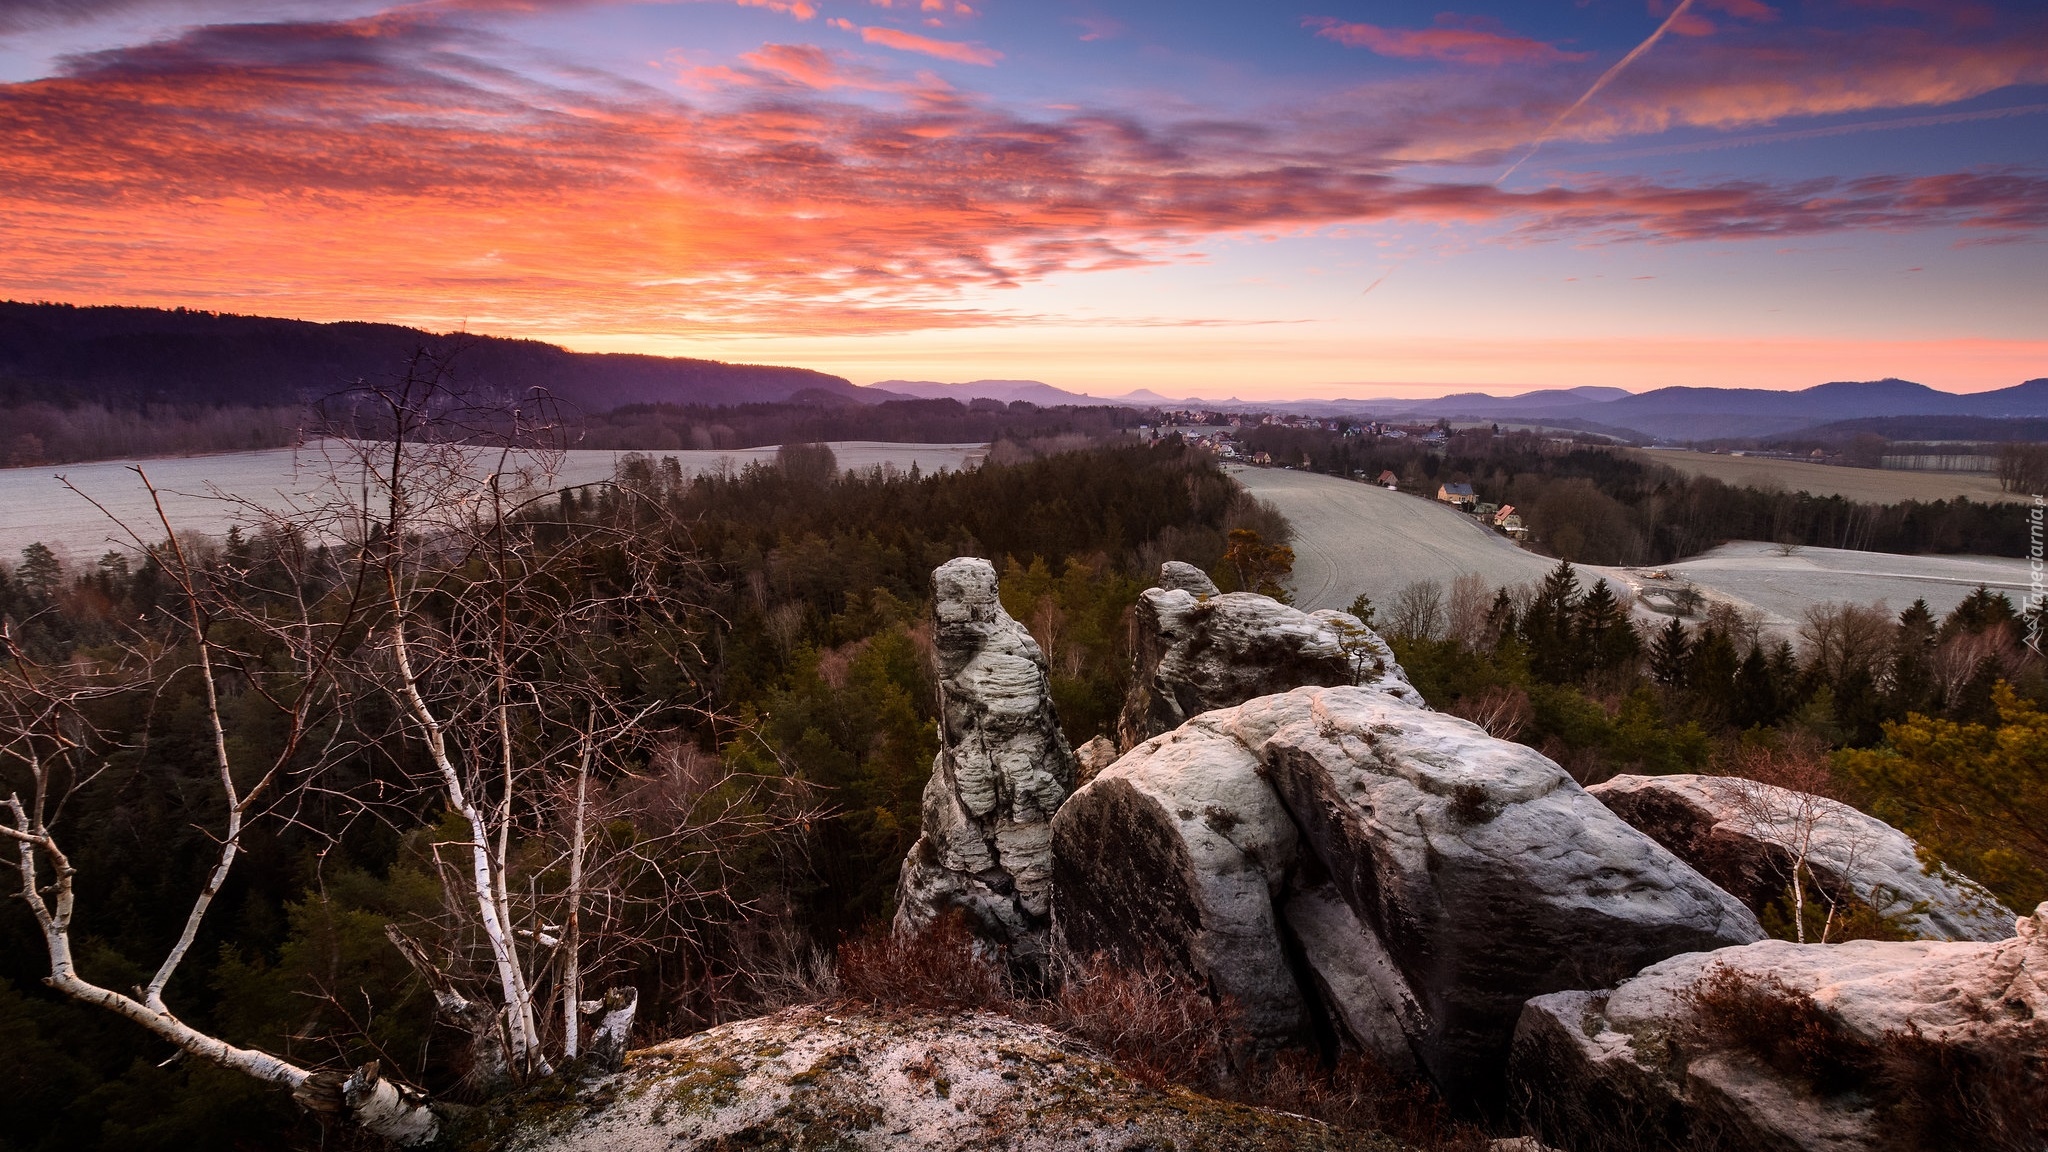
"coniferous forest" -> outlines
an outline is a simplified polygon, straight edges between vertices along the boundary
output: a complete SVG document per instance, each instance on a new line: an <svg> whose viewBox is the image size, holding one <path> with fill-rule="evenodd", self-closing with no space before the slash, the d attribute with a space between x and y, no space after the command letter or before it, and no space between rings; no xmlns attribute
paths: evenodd
<svg viewBox="0 0 2048 1152"><path fill-rule="evenodd" d="M1195 562L1225 588L1281 589L1288 527L1178 438L1054 452L1060 441L1006 442L969 473L842 472L826 446L790 443L772 463L690 477L659 454L628 457L611 482L574 488L476 486L502 448L433 438L434 405L395 406L380 484L214 539L132 525L148 550L67 569L45 548L0 568L7 706L7 785L65 854L66 936L81 981L161 1003L198 1031L311 1068L378 1063L449 1100L489 1091L490 1066L432 1007L504 984L527 1059L565 1059L563 1015L598 994L637 996L639 1037L683 1035L803 997L832 956L886 923L937 745L929 582L932 567L961 554L996 561L1004 605L1045 650L1061 726L1074 747L1113 728L1131 673L1131 607L1167 558ZM1538 586L1415 585L1388 604L1352 606L1385 634L1428 703L1543 751L1588 784L1622 772L1714 771L1826 793L1883 816L2018 908L2047 897L2048 689L2013 604L1984 590L1940 620L1919 604L1896 616L1848 604L1812 613L1794 644L1727 610L1646 627L1614 590L1561 564ZM132 1021L45 989L49 927L14 899L0 917L0 1083L13 1101L0 1136L8 1148L312 1147L343 1142L272 1085L186 1057ZM1789 901L1765 920L1775 934L1885 938L1897 926ZM216 869L224 880L196 918L190 894Z"/></svg>

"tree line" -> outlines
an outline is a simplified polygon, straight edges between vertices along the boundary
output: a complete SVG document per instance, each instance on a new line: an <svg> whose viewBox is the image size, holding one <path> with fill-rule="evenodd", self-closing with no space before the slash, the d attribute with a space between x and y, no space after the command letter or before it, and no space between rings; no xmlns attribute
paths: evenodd
<svg viewBox="0 0 2048 1152"><path fill-rule="evenodd" d="M1280 425L1248 428L1243 438L1250 450L1267 452L1275 462L1331 474L1371 479L1390 469L1407 490L1432 493L1444 481L1471 482L1482 501L1516 505L1530 531L1529 542L1550 555L1593 565L1667 564L1733 539L1899 553L1962 553L2023 557L2031 546L2024 509L2016 504L1983 504L1964 498L1879 505L1808 493L1732 486L1710 477L1692 476L1615 451L1526 431L1495 432L1482 427L1448 433L1443 444Z"/></svg>

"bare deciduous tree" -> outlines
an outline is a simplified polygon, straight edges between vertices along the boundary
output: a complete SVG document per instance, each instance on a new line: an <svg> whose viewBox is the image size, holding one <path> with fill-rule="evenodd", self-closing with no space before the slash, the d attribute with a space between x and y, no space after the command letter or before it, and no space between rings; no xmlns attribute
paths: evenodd
<svg viewBox="0 0 2048 1152"><path fill-rule="evenodd" d="M707 719L704 690L662 671L704 664L694 646L707 618L688 591L701 581L685 537L632 481L617 485L600 517L549 520L554 454L520 445L544 429L530 411L475 405L449 387L443 365L421 356L395 385L353 391L345 438L329 439L326 483L272 508L236 501L266 542L273 571L260 573L230 557L197 558L157 505L161 545L129 532L174 582L179 613L152 633L139 625L121 667L41 668L11 639L0 648L0 759L22 893L44 934L53 989L136 1021L188 1053L292 1090L301 1103L409 1146L434 1139L440 1120L424 1094L393 1080L376 1061L352 1070L313 1069L222 1041L183 1022L162 999L256 819L290 822L315 798L390 820L418 821L444 810L462 832L429 845L444 885L445 913L426 922L391 926L390 939L433 989L441 1016L471 1034L472 1075L481 1081L528 1080L586 1054L615 1058L631 1031L638 996L629 985L586 999L589 978L619 979L628 954L687 943L710 918L740 913L735 854L814 816L790 780L746 775L679 742L678 728ZM95 774L107 750L85 718L91 699L160 681L176 658L200 681L217 773L216 859L151 981L131 996L84 981L73 960L74 868L59 839L64 800ZM226 692L253 694L283 717L284 737L266 762L242 763L222 715ZM338 794L325 775L333 763L374 743L417 789L401 798ZM370 728L370 715L397 717L383 732Z"/></svg>
<svg viewBox="0 0 2048 1152"><path fill-rule="evenodd" d="M1747 836L1784 852L1796 941L1807 943L1806 910L1810 893L1828 906L1818 942L1827 943L1845 899L1855 899L1855 877L1874 842L1852 809L1824 795L1834 787L1823 749L1816 746L1797 745L1783 749L1755 747L1739 751L1735 768L1739 775L1723 778L1723 791L1731 807L1732 824ZM1817 853L1825 859L1833 879L1850 887L1846 892L1818 881L1813 865Z"/></svg>
<svg viewBox="0 0 2048 1152"><path fill-rule="evenodd" d="M1441 633L1444 621L1443 586L1439 581L1425 579L1410 583L1397 594L1389 613L1389 632L1407 639L1433 639Z"/></svg>

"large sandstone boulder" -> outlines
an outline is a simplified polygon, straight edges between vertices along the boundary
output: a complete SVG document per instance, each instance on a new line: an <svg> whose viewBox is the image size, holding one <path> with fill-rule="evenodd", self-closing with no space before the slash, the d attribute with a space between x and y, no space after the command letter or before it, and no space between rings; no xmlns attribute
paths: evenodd
<svg viewBox="0 0 2048 1152"><path fill-rule="evenodd" d="M1979 885L1923 857L1914 841L1890 825L1838 802L1749 780L1699 775L1645 776L1623 775L1587 790L1625 820L1663 845L1761 915L1768 906L1785 907L1796 843L1809 843L1805 869L1821 890L1808 899L1834 901L1843 911L1860 904L1913 937L1937 940L1995 941L2013 935L2014 913Z"/></svg>
<svg viewBox="0 0 2048 1152"><path fill-rule="evenodd" d="M1299 834L1264 778L1256 751L1206 723L1194 723L1149 742L1117 761L1074 795L1054 820L1055 935L1061 952L1080 959L1105 951L1130 964L1154 957L1205 977L1215 992L1237 1001L1251 1033L1275 1044L1301 1043L1311 1038L1306 1003L1289 963L1276 907L1296 862Z"/></svg>
<svg viewBox="0 0 2048 1152"><path fill-rule="evenodd" d="M1844 1152L1892 1148L2048 1148L2048 1068L2048 903L2018 923L2017 936L1999 942L1859 941L1827 946L1773 941L1668 959L1605 992L1563 991L1529 1001L1516 1035L1511 1073L1514 1095L1545 1140L1579 1150L1712 1147L1733 1152Z"/></svg>
<svg viewBox="0 0 2048 1152"><path fill-rule="evenodd" d="M1265 596L1249 593L1218 594L1213 584L1193 566L1171 561L1162 568L1160 587L1143 592L1136 607L1136 674L1119 719L1119 745L1127 750L1150 738L1175 729L1195 714L1304 686L1364 685L1412 703L1422 703L1384 640L1350 614L1331 611L1305 613Z"/></svg>
<svg viewBox="0 0 2048 1152"><path fill-rule="evenodd" d="M941 744L923 800L922 833L900 869L896 925L899 931L915 931L951 909L965 909L984 936L1011 948L1013 956L1028 966L1043 958L1051 895L1050 820L1075 784L1075 758L1060 730L1051 701L1045 659L1035 639L999 604L995 569L985 560L961 557L934 570L935 627L941 718Z"/></svg>
<svg viewBox="0 0 2048 1152"><path fill-rule="evenodd" d="M1513 1029L1526 998L1558 989L1602 987L1671 955L1756 940L1763 934L1749 910L1587 795L1562 769L1529 748L1494 739L1470 722L1422 709L1377 688L1312 686L1210 712L1132 751L1072 797L1054 820L1057 938L1067 949L1178 958L1245 1006L1250 1023L1275 1043L1299 1036L1304 1015L1320 1012L1350 1042L1395 1060L1408 1055L1456 1101L1497 1097Z"/></svg>
<svg viewBox="0 0 2048 1152"><path fill-rule="evenodd" d="M1136 1081L1076 1041L1043 1028L987 1014L832 1015L814 1007L731 1024L628 1054L622 1071L567 1094L499 1110L468 1145L520 1152L728 1152L739 1149L925 1150L931 1152L1127 1152L1137 1149L1209 1149L1218 1152L1398 1152L1390 1140L1334 1130L1308 1119L1212 1100L1181 1089L1154 1089Z"/></svg>

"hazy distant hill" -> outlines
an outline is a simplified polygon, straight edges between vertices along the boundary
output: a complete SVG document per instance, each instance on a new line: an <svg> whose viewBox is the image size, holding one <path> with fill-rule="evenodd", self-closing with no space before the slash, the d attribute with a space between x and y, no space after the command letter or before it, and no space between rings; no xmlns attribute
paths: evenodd
<svg viewBox="0 0 2048 1152"><path fill-rule="evenodd" d="M0 302L0 403L98 402L119 406L153 403L271 407L319 398L363 379L374 380L400 370L413 349L454 350L457 378L514 395L539 386L578 408L594 412L634 403L728 404L836 397L860 401L877 398L842 378L804 369L637 355L577 353L537 341L434 333L396 325L349 322L329 324L193 311Z"/></svg>
<svg viewBox="0 0 2048 1152"><path fill-rule="evenodd" d="M1641 393L1595 386L1539 390L1505 396L1470 391L1439 397L1272 401L1175 399L1147 392L1104 398L1080 395L1034 381L978 381L958 385L891 381L877 387L924 396L1024 400L1045 404L1139 404L1404 420L1466 419L1539 421L1545 424L1652 440L1683 441L1776 436L1843 421L1912 417L1996 419L2048 418L2048 377L1999 390L1955 395L1909 381L1833 382L1798 391L1707 387L1669 387Z"/></svg>

